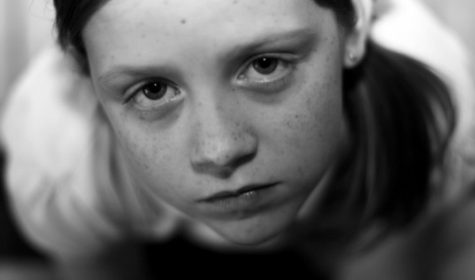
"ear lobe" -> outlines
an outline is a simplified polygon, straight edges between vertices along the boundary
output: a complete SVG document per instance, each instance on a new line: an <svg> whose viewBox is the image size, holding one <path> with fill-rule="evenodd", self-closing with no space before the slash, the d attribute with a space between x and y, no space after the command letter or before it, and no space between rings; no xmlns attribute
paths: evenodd
<svg viewBox="0 0 475 280"><path fill-rule="evenodd" d="M344 58L344 66L348 68L356 67L363 58L366 52L366 42L369 36L371 24L371 20L373 15L373 0L352 0L353 5L355 11L356 21L353 27L347 32L345 41Z"/></svg>

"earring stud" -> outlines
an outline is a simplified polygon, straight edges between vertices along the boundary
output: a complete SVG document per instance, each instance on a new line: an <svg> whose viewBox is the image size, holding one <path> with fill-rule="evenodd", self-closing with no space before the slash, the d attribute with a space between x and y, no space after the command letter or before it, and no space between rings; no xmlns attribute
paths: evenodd
<svg viewBox="0 0 475 280"><path fill-rule="evenodd" d="M348 53L347 57L347 61L349 66L353 66L357 63L358 59L358 56L352 52Z"/></svg>
<svg viewBox="0 0 475 280"><path fill-rule="evenodd" d="M353 53L349 53L348 58L350 62L355 62L357 60L357 56Z"/></svg>

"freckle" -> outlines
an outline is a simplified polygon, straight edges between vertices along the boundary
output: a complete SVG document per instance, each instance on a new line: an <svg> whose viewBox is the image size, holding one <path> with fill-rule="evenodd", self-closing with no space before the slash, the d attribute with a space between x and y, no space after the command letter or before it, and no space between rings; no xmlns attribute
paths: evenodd
<svg viewBox="0 0 475 280"><path fill-rule="evenodd" d="M292 121L288 120L285 122L285 123L287 127L292 128L293 124L292 126Z"/></svg>
<svg viewBox="0 0 475 280"><path fill-rule="evenodd" d="M186 24L187 22L187 20L185 19L183 19L179 22L182 24Z"/></svg>
<svg viewBox="0 0 475 280"><path fill-rule="evenodd" d="M146 121L147 119L148 118L144 115L140 114L139 116L140 120Z"/></svg>

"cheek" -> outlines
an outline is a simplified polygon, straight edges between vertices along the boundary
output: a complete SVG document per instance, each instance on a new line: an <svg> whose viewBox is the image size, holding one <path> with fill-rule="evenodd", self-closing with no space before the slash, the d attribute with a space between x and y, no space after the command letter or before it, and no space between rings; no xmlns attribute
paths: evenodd
<svg viewBox="0 0 475 280"><path fill-rule="evenodd" d="M152 189L161 196L173 199L180 195L180 179L182 175L183 166L179 166L181 156L179 152L180 148L180 144L170 132L166 130L158 132L156 128L151 125L147 125L131 120L126 116L117 115L116 119L112 116L111 121L120 144L127 158L127 166L136 186L142 189ZM160 184L155 183L160 179Z"/></svg>
<svg viewBox="0 0 475 280"><path fill-rule="evenodd" d="M161 162L166 162L169 157L166 151L170 151L171 147L169 142L163 139L159 140L153 135L145 131L153 131L151 130L143 130L132 126L128 126L126 122L121 122L117 131L117 135L122 144L123 147L129 157L137 168L135 169L141 170L146 173L151 173L154 168L151 160Z"/></svg>
<svg viewBox="0 0 475 280"><path fill-rule="evenodd" d="M293 114L287 116L286 126L292 130L299 131L299 135L306 135L309 137L302 137L302 142L306 139L312 139L317 142L335 139L344 129L344 117L342 99L342 64L340 52L339 42L337 38L325 40L324 47L314 55L306 68L301 70L301 73L305 73L303 78L298 82L299 86L294 91L297 101L295 102ZM295 136L299 137L294 133L290 137Z"/></svg>
<svg viewBox="0 0 475 280"><path fill-rule="evenodd" d="M341 129L344 120L343 115L341 95L338 82L327 82L329 83L314 85L304 89L305 93L301 103L293 113L286 116L285 126L293 133L288 134L292 138L299 135L315 135L311 138L328 138L335 134L335 132Z"/></svg>
<svg viewBox="0 0 475 280"><path fill-rule="evenodd" d="M317 79L310 79L303 83L299 90L301 98L294 108L294 111L287 114L283 123L285 128L284 138L285 146L282 150L288 160L293 161L297 170L296 171L302 178L310 176L313 180L321 175L333 162L339 158L339 154L343 147L346 137L347 132L342 103L341 76L339 68L332 69L330 65ZM319 69L315 69L312 73L318 73Z"/></svg>

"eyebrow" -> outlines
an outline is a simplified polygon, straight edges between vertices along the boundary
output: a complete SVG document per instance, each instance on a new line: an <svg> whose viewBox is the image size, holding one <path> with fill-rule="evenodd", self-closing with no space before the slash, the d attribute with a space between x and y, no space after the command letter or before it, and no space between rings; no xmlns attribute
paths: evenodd
<svg viewBox="0 0 475 280"><path fill-rule="evenodd" d="M316 33L314 29L304 28L305 29L300 29L281 32L271 33L264 36L258 36L254 39L250 39L248 43L241 43L235 46L231 51L221 55L222 58L227 57L235 57L241 54L251 53L251 52L272 46L276 45L281 46L296 46L294 45L311 47L312 46L316 36Z"/></svg>
<svg viewBox="0 0 475 280"><path fill-rule="evenodd" d="M248 42L241 42L235 46L230 51L229 49L217 54L218 59L226 62L238 60L250 53L273 46L295 46L311 48L316 38L316 31L312 28L303 28L285 31L282 31L255 36L247 40ZM154 73L159 73L165 76L170 76L175 77L180 76L180 72L178 68L172 65L126 65L118 64L110 67L110 69L99 75L98 80L102 85L110 85L113 81L122 77L127 77L131 79L135 77L140 77Z"/></svg>
<svg viewBox="0 0 475 280"><path fill-rule="evenodd" d="M110 67L110 70L106 71L97 78L101 86L111 87L114 88L114 80L119 80L123 78L129 79L133 80L133 79L146 76L150 76L150 73L159 73L164 76L179 76L180 71L176 68L168 65L159 66L155 65L123 65L120 64Z"/></svg>

